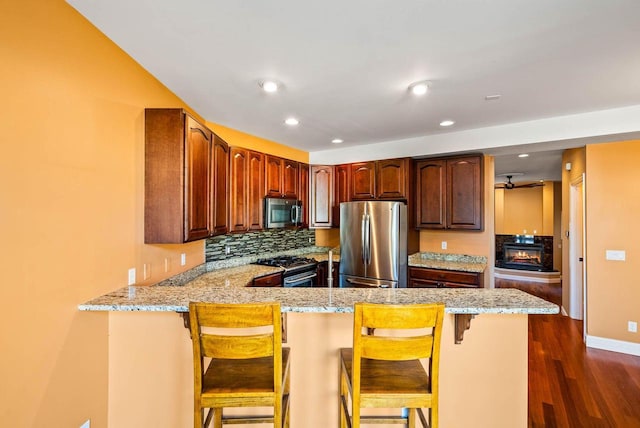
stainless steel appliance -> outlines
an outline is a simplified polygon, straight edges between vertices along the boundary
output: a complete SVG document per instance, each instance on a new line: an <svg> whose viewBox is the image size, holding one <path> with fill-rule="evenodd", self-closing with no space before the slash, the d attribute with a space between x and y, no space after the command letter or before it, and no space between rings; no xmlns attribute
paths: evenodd
<svg viewBox="0 0 640 428"><path fill-rule="evenodd" d="M258 264L284 268L283 277L283 287L310 287L315 285L317 276L317 261L313 259L294 256L276 256L278 257L259 259L255 262Z"/></svg>
<svg viewBox="0 0 640 428"><path fill-rule="evenodd" d="M264 224L266 228L280 228L297 226L301 224L302 209L301 205L301 201L294 199L266 198L264 200L265 207L264 212Z"/></svg>
<svg viewBox="0 0 640 428"><path fill-rule="evenodd" d="M340 258L339 277L340 287L406 287L407 279L407 217L406 206L403 202L385 201L363 201L340 203Z"/></svg>

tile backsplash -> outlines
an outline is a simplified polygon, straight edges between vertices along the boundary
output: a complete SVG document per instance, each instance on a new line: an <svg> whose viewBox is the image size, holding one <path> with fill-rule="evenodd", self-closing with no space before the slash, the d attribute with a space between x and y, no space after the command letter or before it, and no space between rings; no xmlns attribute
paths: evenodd
<svg viewBox="0 0 640 428"><path fill-rule="evenodd" d="M206 262L210 262L226 260L242 257L256 256L267 253L273 253L282 252L315 245L315 231L307 229L291 230L293 229L270 229L261 231L223 235L207 239L205 246L205 252ZM229 247L229 254L226 254L225 249Z"/></svg>

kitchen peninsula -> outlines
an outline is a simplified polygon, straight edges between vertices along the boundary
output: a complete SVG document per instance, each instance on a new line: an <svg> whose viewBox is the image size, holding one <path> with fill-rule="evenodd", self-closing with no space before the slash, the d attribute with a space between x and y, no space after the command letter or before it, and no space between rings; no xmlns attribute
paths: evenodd
<svg viewBox="0 0 640 428"><path fill-rule="evenodd" d="M245 286L253 277L272 273L275 267L244 265L202 273L180 285L158 285L142 287L126 287L80 305L79 309L85 311L109 311L109 398L109 425L121 427L163 427L190 426L192 411L192 363L190 334L184 327L182 317L175 314L187 312L189 301L232 302L253 302L280 301L287 320L287 344L292 350L292 376L291 419L293 427L324 428L337 426L338 348L351 345L352 307L356 301L391 303L445 302L446 312L441 351L441 427L525 427L527 423L527 318L529 314L558 313L558 306L514 289L424 289L254 288ZM475 317L461 344L454 343L455 316L472 313Z"/></svg>

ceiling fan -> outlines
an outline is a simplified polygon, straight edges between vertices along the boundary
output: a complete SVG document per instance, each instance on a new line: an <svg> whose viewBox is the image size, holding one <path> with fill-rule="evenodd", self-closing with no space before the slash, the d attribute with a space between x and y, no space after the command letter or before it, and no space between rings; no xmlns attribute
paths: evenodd
<svg viewBox="0 0 640 428"><path fill-rule="evenodd" d="M514 175L522 175L520 174L511 174L509 175L504 175L508 180L504 183L499 183L495 185L496 189L502 188L508 190L516 188L530 188L544 186L544 183L540 182L536 182L520 184L514 184L511 180Z"/></svg>

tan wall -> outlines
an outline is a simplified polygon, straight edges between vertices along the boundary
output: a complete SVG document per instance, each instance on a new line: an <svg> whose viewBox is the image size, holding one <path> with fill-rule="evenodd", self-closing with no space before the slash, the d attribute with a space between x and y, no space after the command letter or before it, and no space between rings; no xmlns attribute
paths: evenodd
<svg viewBox="0 0 640 428"><path fill-rule="evenodd" d="M447 314L444 320L441 345L440 382L440 427L514 428L527 426L527 314L481 314L472 320L470 329L465 332L462 344L453 344L454 323L453 315ZM192 355L190 336L176 313L137 313L115 312L110 316L112 361L110 367L116 378L111 384L112 414L109 426L115 428L179 428L192 426ZM287 344L291 349L291 428L334 428L338 421L338 348L350 346L352 339L353 316L346 313L288 313L287 318Z"/></svg>
<svg viewBox="0 0 640 428"><path fill-rule="evenodd" d="M517 188L505 191L504 204L504 234L541 234L542 230L543 220L542 190L539 186L534 188Z"/></svg>
<svg viewBox="0 0 640 428"><path fill-rule="evenodd" d="M571 183L580 178L586 169L586 165L585 148L568 149L563 153L562 160L562 213L561 217L562 223L561 232L562 244L562 264L563 268L562 273L562 306L568 313L570 306L570 298L569 243L566 233L569 229L570 200L569 191ZM565 167L566 163L571 163L571 170L567 171Z"/></svg>
<svg viewBox="0 0 640 428"><path fill-rule="evenodd" d="M144 156L144 107L189 107L62 0L46 1L28 0L20 3L3 2L0 18L0 58L0 81L3 154L0 158L1 197L0 226L4 243L0 257L3 277L1 289L5 320L0 333L1 356L0 425L10 427L77 427L90 417L94 428L107 427L108 355L108 317L106 313L79 313L76 308L78 304L126 285L128 268L136 267L138 284L150 284L204 262L203 241L182 245L143 245ZM306 162L307 154L264 141L264 151ZM259 148L260 139L246 137L241 141L232 131L213 125L231 143ZM180 266L180 253L187 253L187 266ZM147 265L149 276L143 279L143 265ZM165 272L165 259L170 267Z"/></svg>
<svg viewBox="0 0 640 428"><path fill-rule="evenodd" d="M640 158L640 140L591 145L586 147L587 176L586 180L587 264L587 335L640 343L639 333L627 333L627 321L640 322L640 288L637 281L638 276L637 257L640 252L640 223L637 216L640 211L640 200L637 196L640 179L640 170L637 163ZM626 262L605 260L605 250L626 250Z"/></svg>
<svg viewBox="0 0 640 428"><path fill-rule="evenodd" d="M292 160L305 163L309 163L309 154L306 152L255 136L214 123L206 122L207 126L223 139L231 146L237 146L265 153L271 154Z"/></svg>

